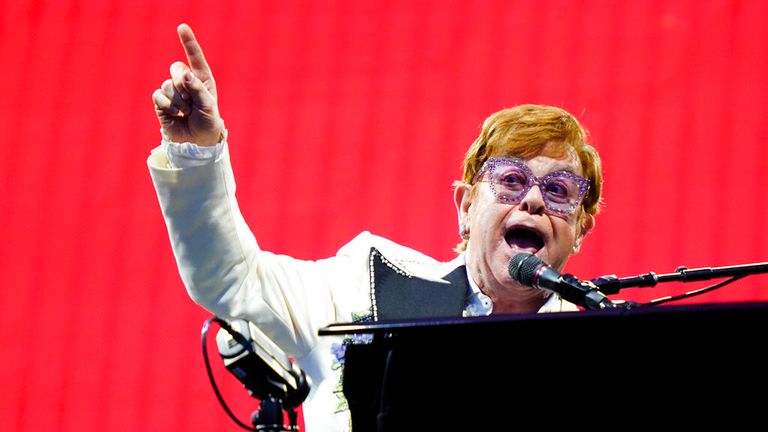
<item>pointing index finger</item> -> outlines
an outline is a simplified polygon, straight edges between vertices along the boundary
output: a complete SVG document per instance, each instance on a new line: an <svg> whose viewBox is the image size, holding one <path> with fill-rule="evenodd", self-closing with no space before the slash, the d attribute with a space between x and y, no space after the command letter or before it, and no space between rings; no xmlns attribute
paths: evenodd
<svg viewBox="0 0 768 432"><path fill-rule="evenodd" d="M191 28L186 24L180 24L177 29L178 34L188 60L190 68L197 77L204 81L211 77L212 73L201 48L194 35Z"/></svg>

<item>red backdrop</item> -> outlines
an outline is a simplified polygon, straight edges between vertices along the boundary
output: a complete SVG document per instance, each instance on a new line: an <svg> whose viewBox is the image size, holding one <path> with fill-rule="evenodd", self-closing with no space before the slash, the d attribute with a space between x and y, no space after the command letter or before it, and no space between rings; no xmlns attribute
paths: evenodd
<svg viewBox="0 0 768 432"><path fill-rule="evenodd" d="M239 430L218 405L205 376L199 345L199 328L209 315L189 300L180 281L144 160L160 138L149 95L167 76L170 62L184 57L174 30L179 22L190 22L203 46L219 85L221 111L228 126L242 209L264 248L308 259L326 257L364 228L447 260L458 237L450 183L460 177L460 159L487 115L504 107L531 102L561 106L579 115L604 159L604 212L567 271L586 279L605 274L669 273L682 264L692 268L768 261L766 181L768 130L768 1L385 1L200 1L0 0L0 62L3 80L0 113L0 306L4 324L0 337L0 422L3 430L36 431ZM768 278L759 275L692 300L696 302L768 301ZM226 397L244 421L255 407L238 383L214 361ZM703 286L671 283L651 289L624 290L619 297L644 301Z"/></svg>

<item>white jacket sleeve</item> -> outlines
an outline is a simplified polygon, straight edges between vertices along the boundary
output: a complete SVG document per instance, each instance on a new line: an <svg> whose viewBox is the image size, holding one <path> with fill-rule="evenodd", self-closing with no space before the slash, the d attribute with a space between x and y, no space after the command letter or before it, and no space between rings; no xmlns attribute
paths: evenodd
<svg viewBox="0 0 768 432"><path fill-rule="evenodd" d="M227 148L217 162L182 169L170 168L164 151L159 146L150 155L148 163L182 280L191 298L212 313L225 318L244 318L253 322L291 356L300 357L312 350L317 341L317 329L330 323L349 320L348 313L339 311L336 301L347 296L361 298L360 287L365 287L365 258L341 255L318 261L305 261L260 250L257 241L241 215L235 195L235 184Z"/></svg>

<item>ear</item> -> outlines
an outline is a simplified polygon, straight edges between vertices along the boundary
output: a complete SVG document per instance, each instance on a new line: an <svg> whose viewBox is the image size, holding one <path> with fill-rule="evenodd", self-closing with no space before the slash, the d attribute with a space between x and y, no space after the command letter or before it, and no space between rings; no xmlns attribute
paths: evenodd
<svg viewBox="0 0 768 432"><path fill-rule="evenodd" d="M464 224L468 224L469 215L468 214L472 201L471 185L462 182L457 184L454 190L454 203L457 211L458 223L460 227Z"/></svg>
<svg viewBox="0 0 768 432"><path fill-rule="evenodd" d="M585 214L583 217L583 221L580 226L579 232L577 235L574 245L572 249L574 255L580 251L581 244L584 238L589 231L592 230L595 224L595 219L593 215L589 214Z"/></svg>

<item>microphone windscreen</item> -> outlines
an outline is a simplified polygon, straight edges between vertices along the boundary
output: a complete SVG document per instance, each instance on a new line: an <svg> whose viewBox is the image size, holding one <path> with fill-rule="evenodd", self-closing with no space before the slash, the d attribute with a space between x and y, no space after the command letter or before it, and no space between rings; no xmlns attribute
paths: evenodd
<svg viewBox="0 0 768 432"><path fill-rule="evenodd" d="M538 268L543 264L546 264L541 259L529 253L518 253L509 261L508 269L510 276L522 284L528 286L532 286L534 282L534 278Z"/></svg>

